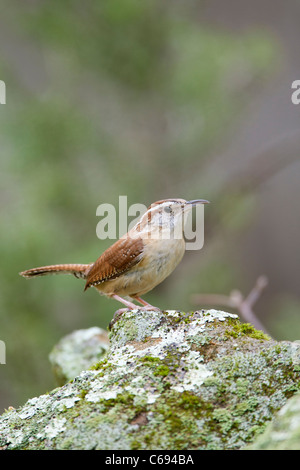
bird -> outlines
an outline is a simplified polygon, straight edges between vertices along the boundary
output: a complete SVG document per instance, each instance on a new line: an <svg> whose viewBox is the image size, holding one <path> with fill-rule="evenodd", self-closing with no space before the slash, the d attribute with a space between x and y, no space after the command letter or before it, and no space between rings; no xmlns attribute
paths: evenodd
<svg viewBox="0 0 300 470"><path fill-rule="evenodd" d="M127 306L114 314L118 316L128 309L137 309L136 301L142 305L142 309L160 310L140 297L150 291L168 277L182 260L185 250L184 227L185 217L196 204L206 204L210 201L202 199L186 200L179 198L160 200L152 203L134 226L125 234L104 251L94 263L84 264L63 264L43 266L29 269L18 273L27 279L50 274L71 274L86 281L84 291L91 287L96 288L101 294L114 299Z"/></svg>

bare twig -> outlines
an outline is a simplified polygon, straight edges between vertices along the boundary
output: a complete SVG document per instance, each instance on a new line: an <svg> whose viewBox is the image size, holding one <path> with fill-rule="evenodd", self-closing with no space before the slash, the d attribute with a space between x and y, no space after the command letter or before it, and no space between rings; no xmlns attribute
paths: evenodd
<svg viewBox="0 0 300 470"><path fill-rule="evenodd" d="M192 302L195 304L200 304L224 306L237 309L245 321L253 324L258 329L267 333L266 328L262 324L253 311L252 308L259 298L268 283L266 276L260 276L257 280L255 285L246 298L244 298L241 292L237 290L233 290L229 295L230 296L215 294L196 294L192 296Z"/></svg>

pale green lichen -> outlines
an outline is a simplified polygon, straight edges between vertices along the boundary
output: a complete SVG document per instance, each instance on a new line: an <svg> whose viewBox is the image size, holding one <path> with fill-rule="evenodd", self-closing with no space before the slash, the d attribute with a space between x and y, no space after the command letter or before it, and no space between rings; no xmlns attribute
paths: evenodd
<svg viewBox="0 0 300 470"><path fill-rule="evenodd" d="M9 411L0 416L0 445L12 449L231 449L237 449L252 441L274 415L299 388L300 344L274 341L249 326L242 326L236 315L213 310L190 313L171 311L162 312L137 310L123 314L110 333L110 348L104 358L89 370L84 371L72 381L46 395L29 400L20 410Z"/></svg>
<svg viewBox="0 0 300 470"><path fill-rule="evenodd" d="M43 430L37 434L37 438L45 439L46 438L51 439L55 438L58 434L64 431L66 420L66 418L54 418L49 422L51 423L47 424Z"/></svg>

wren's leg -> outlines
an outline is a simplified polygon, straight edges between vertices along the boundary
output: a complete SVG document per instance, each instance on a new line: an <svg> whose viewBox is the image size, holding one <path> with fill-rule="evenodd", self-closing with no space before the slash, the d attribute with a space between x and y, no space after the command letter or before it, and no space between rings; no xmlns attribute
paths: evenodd
<svg viewBox="0 0 300 470"><path fill-rule="evenodd" d="M127 306L127 307L131 309L135 309L139 307L135 304L121 297L116 294L113 294L109 296L112 298L113 298L118 301L122 303Z"/></svg>
<svg viewBox="0 0 300 470"><path fill-rule="evenodd" d="M138 306L131 302L126 300L119 296L115 294L109 296L122 303L128 307L126 308L118 309L114 314L113 318L109 324L109 329L111 329L114 324L126 310L136 308L138 308Z"/></svg>
<svg viewBox="0 0 300 470"><path fill-rule="evenodd" d="M160 310L156 307L155 307L147 302L141 298L137 296L133 297L133 298L143 305L148 309Z"/></svg>

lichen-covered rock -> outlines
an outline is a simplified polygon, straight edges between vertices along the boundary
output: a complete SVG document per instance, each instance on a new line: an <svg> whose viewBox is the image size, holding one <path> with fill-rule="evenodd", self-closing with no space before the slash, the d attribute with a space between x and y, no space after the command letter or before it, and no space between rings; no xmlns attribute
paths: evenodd
<svg viewBox="0 0 300 470"><path fill-rule="evenodd" d="M125 312L115 324L110 334L110 347L104 359L97 363L89 370L85 370L72 381L46 395L31 399L20 409L7 411L0 418L0 445L9 449L228 449L239 449L251 442L299 387L300 344L274 341L248 324L242 324L236 315L214 310L188 313L173 311L162 312L137 310Z"/></svg>
<svg viewBox="0 0 300 470"><path fill-rule="evenodd" d="M61 339L57 345L53 349L49 355L49 359L52 366L53 372L58 384L61 385L73 379L83 371L91 367L93 363L100 360L104 356L108 349L109 345L109 339L106 331L98 327L93 327L88 329L75 331Z"/></svg>

